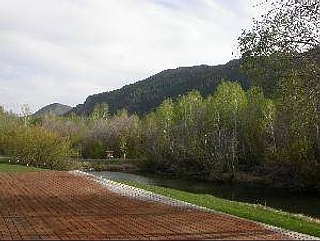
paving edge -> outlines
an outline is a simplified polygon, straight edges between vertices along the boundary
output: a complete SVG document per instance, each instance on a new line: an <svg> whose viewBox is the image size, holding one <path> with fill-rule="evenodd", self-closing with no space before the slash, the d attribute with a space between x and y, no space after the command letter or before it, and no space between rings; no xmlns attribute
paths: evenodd
<svg viewBox="0 0 320 241"><path fill-rule="evenodd" d="M262 223L257 221L251 220L228 214L218 211L201 206L193 204L183 201L175 199L158 194L139 188L107 179L100 176L101 177L79 170L75 170L70 172L71 174L79 176L85 176L90 177L96 182L102 185L111 191L116 193L120 195L140 200L147 201L160 202L172 206L184 208L190 208L195 209L212 212L248 221L261 225L267 229L287 236L292 239L299 240L320 240L320 238L288 230L278 227Z"/></svg>

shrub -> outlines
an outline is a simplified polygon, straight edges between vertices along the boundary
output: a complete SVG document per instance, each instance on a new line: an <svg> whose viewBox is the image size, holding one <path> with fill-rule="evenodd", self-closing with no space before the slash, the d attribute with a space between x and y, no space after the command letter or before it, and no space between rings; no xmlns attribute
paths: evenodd
<svg viewBox="0 0 320 241"><path fill-rule="evenodd" d="M17 126L17 127L7 132L6 141L6 149L9 155L18 161L23 163L38 167L46 167L51 169L64 170L72 168L73 162L69 159L76 155L75 151L71 147L71 142L67 139L59 136L57 133L50 131L38 126L34 126L30 127L26 126Z"/></svg>

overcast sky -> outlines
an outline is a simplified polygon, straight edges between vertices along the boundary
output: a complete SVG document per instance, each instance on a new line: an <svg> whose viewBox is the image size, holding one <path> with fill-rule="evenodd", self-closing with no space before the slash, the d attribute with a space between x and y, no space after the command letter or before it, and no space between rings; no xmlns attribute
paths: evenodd
<svg viewBox="0 0 320 241"><path fill-rule="evenodd" d="M250 26L252 18L261 14L259 7L253 7L262 0L19 0L0 0L0 103L5 109L20 113L22 104L28 103L32 112L48 104L57 102L73 106L83 102L90 94L113 90L155 74L165 69L204 64L211 65L223 64L238 56L231 53L237 51L237 39L242 29Z"/></svg>

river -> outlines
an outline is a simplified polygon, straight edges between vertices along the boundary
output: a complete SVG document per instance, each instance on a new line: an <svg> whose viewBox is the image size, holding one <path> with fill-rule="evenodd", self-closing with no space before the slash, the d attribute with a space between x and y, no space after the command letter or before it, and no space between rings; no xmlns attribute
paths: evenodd
<svg viewBox="0 0 320 241"><path fill-rule="evenodd" d="M139 183L159 186L196 193L208 194L230 200L264 205L285 211L302 214L320 219L320 195L302 194L293 193L285 190L276 190L268 188L255 187L242 185L236 185L204 182L192 180L180 179L168 179L157 176L149 176L139 173L134 173L112 172L107 171L97 172L93 171L89 173L99 176L101 176L108 179L121 181L133 181Z"/></svg>

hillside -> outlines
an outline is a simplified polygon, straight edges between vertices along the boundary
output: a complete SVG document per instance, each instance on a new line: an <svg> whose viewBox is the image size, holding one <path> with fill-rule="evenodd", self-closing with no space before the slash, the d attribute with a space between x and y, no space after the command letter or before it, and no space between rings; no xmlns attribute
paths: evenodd
<svg viewBox="0 0 320 241"><path fill-rule="evenodd" d="M239 70L240 66L240 60L232 60L223 65L213 66L204 65L189 67L181 67L174 69L165 70L148 78L113 91L96 94L89 96L83 104L78 105L67 114L74 113L80 115L87 115L92 112L96 104L104 102L108 103L110 113L112 114L119 110L124 108L128 110L129 113L137 113L139 116L145 114L155 109L165 98L170 97L174 99L181 94L184 94L192 90L199 90L203 96L207 96L213 92L221 81L222 78L234 81L239 81L246 90L250 85L248 78L241 74Z"/></svg>
<svg viewBox="0 0 320 241"><path fill-rule="evenodd" d="M54 103L49 105L48 105L42 108L33 114L33 116L37 117L49 114L54 115L61 116L65 114L71 110L72 108L71 106L65 105L58 103Z"/></svg>

